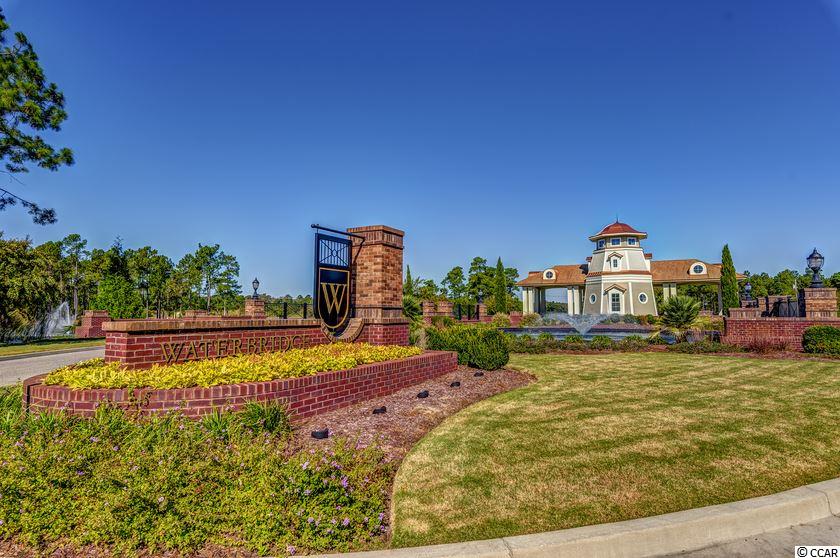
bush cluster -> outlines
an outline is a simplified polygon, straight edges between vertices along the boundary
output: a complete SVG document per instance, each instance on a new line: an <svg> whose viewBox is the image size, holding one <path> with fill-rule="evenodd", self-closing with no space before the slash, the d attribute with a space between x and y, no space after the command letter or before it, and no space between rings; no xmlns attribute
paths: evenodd
<svg viewBox="0 0 840 558"><path fill-rule="evenodd" d="M321 450L292 453L287 420L282 408L252 405L243 413L210 415L202 421L190 421L178 415L132 420L119 410L102 406L91 420L60 414L25 415L20 412L21 388L0 390L0 537L18 540L49 555L49 549L62 544L110 546L115 554L130 555L172 551L189 553L208 545L239 546L264 555L352 549L382 539L388 488L394 470L377 448L356 449L340 441Z"/></svg>
<svg viewBox="0 0 840 558"><path fill-rule="evenodd" d="M103 359L94 359L55 370L45 378L44 383L52 385L63 385L78 389L150 387L158 389L183 388L196 386L207 387L216 385L262 381L305 376L323 372L348 369L359 365L409 357L422 353L422 348L406 346L371 345L364 343L333 343L303 349L193 361L169 365L156 365L148 369L131 370L120 367L119 363L105 363Z"/></svg>
<svg viewBox="0 0 840 558"><path fill-rule="evenodd" d="M451 327L427 329L427 348L434 350L457 351L459 364L470 366L486 370L495 370L507 365L509 358L509 350L504 334L494 327L483 325L456 325Z"/></svg>
<svg viewBox="0 0 840 558"><path fill-rule="evenodd" d="M506 338L510 353L543 353L560 350L571 351L600 351L609 350L627 352L638 352L646 350L651 345L651 340L640 336L632 335L618 341L613 340L606 336L594 336L592 340L588 342L579 335L569 335L562 339L556 339L550 333L544 332L535 337L524 335L507 334Z"/></svg>
<svg viewBox="0 0 840 558"><path fill-rule="evenodd" d="M806 329L803 335L803 348L806 353L823 354L840 355L840 328L829 326L813 326Z"/></svg>

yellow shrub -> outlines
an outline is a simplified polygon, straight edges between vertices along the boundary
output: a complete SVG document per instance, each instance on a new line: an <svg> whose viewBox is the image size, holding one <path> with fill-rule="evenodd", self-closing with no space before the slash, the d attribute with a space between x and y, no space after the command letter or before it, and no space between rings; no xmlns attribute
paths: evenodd
<svg viewBox="0 0 840 558"><path fill-rule="evenodd" d="M151 368L138 370L123 369L118 363L105 363L103 359L94 359L54 370L45 378L44 383L52 385L64 385L76 389L143 387L162 389L254 382L305 376L323 372L347 369L359 365L403 358L419 354L423 351L417 347L372 345L365 343L334 343L302 349L293 349L289 351L237 356L215 359L199 360L169 365L155 365Z"/></svg>

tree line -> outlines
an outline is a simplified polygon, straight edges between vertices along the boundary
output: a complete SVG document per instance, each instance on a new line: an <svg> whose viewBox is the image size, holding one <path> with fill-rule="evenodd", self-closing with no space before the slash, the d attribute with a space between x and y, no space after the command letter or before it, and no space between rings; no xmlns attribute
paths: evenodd
<svg viewBox="0 0 840 558"><path fill-rule="evenodd" d="M516 285L519 274L517 268L505 267L500 257L494 266L489 265L487 259L475 256L469 264L466 274L462 266L454 266L438 284L434 280L411 276L411 268L407 266L403 285L404 303L404 310L407 316L412 317L420 316L421 311L420 302L425 301L449 300L464 307L482 302L487 305L487 310L492 313L508 313L514 310L521 310L521 300L515 295L519 289Z"/></svg>
<svg viewBox="0 0 840 558"><path fill-rule="evenodd" d="M109 248L88 248L88 242L76 233L59 240L36 245L29 239L5 239L0 231L0 337L20 336L62 302L67 301L72 314L79 316L85 309L106 310L112 318L164 317L174 315L187 309L202 309L222 314L237 310L243 305L242 288L238 281L240 267L236 257L225 252L218 244L206 245L199 244L195 251L184 255L176 262L152 247L126 248L118 237Z"/></svg>

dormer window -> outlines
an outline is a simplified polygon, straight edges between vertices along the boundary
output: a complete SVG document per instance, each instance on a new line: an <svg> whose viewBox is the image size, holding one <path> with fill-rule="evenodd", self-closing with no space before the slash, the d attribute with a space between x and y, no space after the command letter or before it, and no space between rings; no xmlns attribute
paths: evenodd
<svg viewBox="0 0 840 558"><path fill-rule="evenodd" d="M707 273L706 265L701 262L695 262L691 267L689 271L690 275L702 275Z"/></svg>
<svg viewBox="0 0 840 558"><path fill-rule="evenodd" d="M619 259L615 257L613 258L611 258L611 267L614 269L618 269L619 267Z"/></svg>
<svg viewBox="0 0 840 558"><path fill-rule="evenodd" d="M619 246L621 243L621 239L617 237L611 239L611 245L614 246Z"/></svg>
<svg viewBox="0 0 840 558"><path fill-rule="evenodd" d="M636 238L632 237L628 237L626 241L629 246L635 246L636 244Z"/></svg>
<svg viewBox="0 0 840 558"><path fill-rule="evenodd" d="M553 269L547 269L549 270L545 270L543 274L543 278L546 280L554 280L555 278L555 273Z"/></svg>

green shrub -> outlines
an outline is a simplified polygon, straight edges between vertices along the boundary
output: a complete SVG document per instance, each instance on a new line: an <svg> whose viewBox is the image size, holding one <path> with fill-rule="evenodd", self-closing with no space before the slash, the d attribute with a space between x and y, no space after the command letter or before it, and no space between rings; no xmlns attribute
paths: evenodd
<svg viewBox="0 0 840 558"><path fill-rule="evenodd" d="M543 322L540 315L536 313L525 313L522 317L520 324L521 327L531 327L539 325Z"/></svg>
<svg viewBox="0 0 840 558"><path fill-rule="evenodd" d="M606 336L602 336L594 336L589 343L590 348L594 350L609 350L613 349L613 340Z"/></svg>
<svg viewBox="0 0 840 558"><path fill-rule="evenodd" d="M505 313L497 313L492 316L491 323L494 327L511 327L511 321L509 315Z"/></svg>
<svg viewBox="0 0 840 558"><path fill-rule="evenodd" d="M804 331L803 338L803 348L806 353L840 355L840 328L829 326L811 326Z"/></svg>
<svg viewBox="0 0 840 558"><path fill-rule="evenodd" d="M686 342L680 342L668 346L667 350L674 352L690 354L721 353L743 352L742 348L737 346L725 344L719 342L706 340L692 343Z"/></svg>
<svg viewBox="0 0 840 558"><path fill-rule="evenodd" d="M647 338L648 344L653 345L669 345L668 341L663 337L661 333L657 332L657 333Z"/></svg>
<svg viewBox="0 0 840 558"><path fill-rule="evenodd" d="M288 411L285 405L275 402L269 402L264 404L254 403L247 403L242 411L236 415L239 419L243 426L250 429L254 432L265 432L275 435L287 435L291 433L292 429Z"/></svg>
<svg viewBox="0 0 840 558"><path fill-rule="evenodd" d="M635 335L630 335L620 340L619 342L615 343L615 348L622 351L629 352L637 352L645 350L649 345L648 340L641 336Z"/></svg>
<svg viewBox="0 0 840 558"><path fill-rule="evenodd" d="M692 297L682 295L678 295L670 298L662 307L662 311L661 322L667 326L678 329L685 329L692 325L699 316L700 308L700 303Z"/></svg>
<svg viewBox="0 0 840 558"><path fill-rule="evenodd" d="M574 351L582 351L588 349L588 345L580 334L571 334L562 339L559 343L559 348L563 350Z"/></svg>
<svg viewBox="0 0 840 558"><path fill-rule="evenodd" d="M486 370L493 370L503 367L509 360L508 342L504 334L495 328L485 326L460 325L442 329L431 328L427 329L428 339L427 345L429 349L454 351L458 353L459 364L466 365Z"/></svg>
<svg viewBox="0 0 840 558"><path fill-rule="evenodd" d="M267 409L241 414L222 414L196 422L175 415L132 420L119 410L102 406L90 420L58 413L33 415L20 413L20 389L0 391L0 527L0 538L22 542L43 553L59 544L111 546L115 555L192 554L209 545L240 547L261 555L287 555L293 546L297 553L349 550L382 540L388 490L394 468L375 447L360 449L342 442L325 442L324 449L295 453L289 438L271 434L285 430L277 410ZM262 428L245 428L256 419Z"/></svg>
<svg viewBox="0 0 840 558"><path fill-rule="evenodd" d="M452 317L446 316L435 316L431 318L431 325L439 329L451 327L458 322Z"/></svg>

